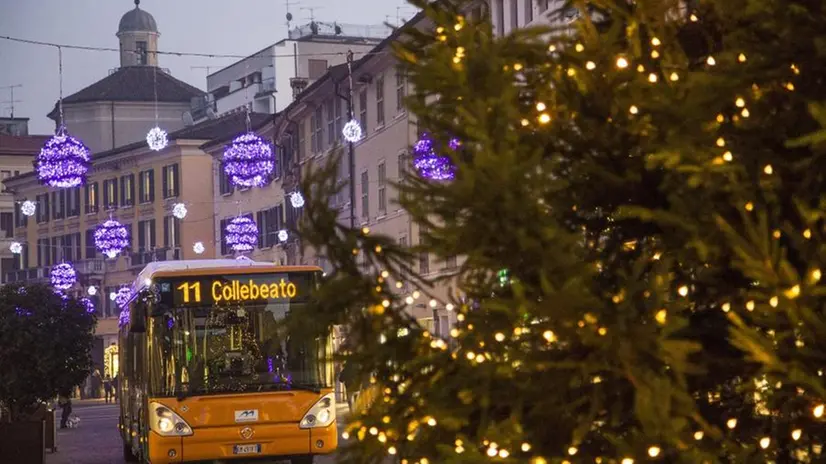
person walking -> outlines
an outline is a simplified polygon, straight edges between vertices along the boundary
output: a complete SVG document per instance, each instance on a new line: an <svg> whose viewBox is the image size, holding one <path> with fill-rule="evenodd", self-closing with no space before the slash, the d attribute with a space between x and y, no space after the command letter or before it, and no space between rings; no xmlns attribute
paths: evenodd
<svg viewBox="0 0 826 464"><path fill-rule="evenodd" d="M108 404L112 398L112 380L108 374L106 374L103 380L103 387L104 391L105 401Z"/></svg>
<svg viewBox="0 0 826 464"><path fill-rule="evenodd" d="M101 378L100 371L96 367L92 375L91 384L91 397L96 399L100 398Z"/></svg>
<svg viewBox="0 0 826 464"><path fill-rule="evenodd" d="M58 403L62 410L61 417L60 428L63 429L67 428L67 423L69 418L72 411L72 404L71 400L68 395L61 394L58 399Z"/></svg>
<svg viewBox="0 0 826 464"><path fill-rule="evenodd" d="M359 374L351 362L346 361L344 364L339 377L340 382L344 383L346 392L346 398L348 406L351 412L353 411L357 398L362 386Z"/></svg>

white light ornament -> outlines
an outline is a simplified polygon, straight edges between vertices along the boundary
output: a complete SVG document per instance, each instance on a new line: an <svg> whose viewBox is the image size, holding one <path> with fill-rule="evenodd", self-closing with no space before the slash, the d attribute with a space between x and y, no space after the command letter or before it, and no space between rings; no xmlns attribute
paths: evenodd
<svg viewBox="0 0 826 464"><path fill-rule="evenodd" d="M168 141L167 132L160 128L155 126L147 133L146 140L149 148L155 151L160 151L167 147Z"/></svg>
<svg viewBox="0 0 826 464"><path fill-rule="evenodd" d="M173 216L179 219L184 219L189 211L187 209L184 203L177 203L172 207L172 212Z"/></svg>
<svg viewBox="0 0 826 464"><path fill-rule="evenodd" d="M9 247L10 251L14 254L21 254L23 250L23 245L19 242L12 242Z"/></svg>
<svg viewBox="0 0 826 464"><path fill-rule="evenodd" d="M350 143L354 143L360 141L363 135L363 132L359 122L355 119L350 119L344 126L342 130L342 134L345 140Z"/></svg>
<svg viewBox="0 0 826 464"><path fill-rule="evenodd" d="M115 301L117 297L117 293L115 292L110 292L109 297L111 301Z"/></svg>
<svg viewBox="0 0 826 464"><path fill-rule="evenodd" d="M36 211L36 203L27 199L26 201L23 201L20 207L20 210L22 214L29 217L34 215Z"/></svg>
<svg viewBox="0 0 826 464"><path fill-rule="evenodd" d="M90 286L87 290L87 294L90 296L95 296L97 293L97 288L93 286Z"/></svg>
<svg viewBox="0 0 826 464"><path fill-rule="evenodd" d="M301 208L304 206L305 202L303 195L299 192L292 192L290 195L290 202L293 208L297 208L295 209Z"/></svg>
<svg viewBox="0 0 826 464"><path fill-rule="evenodd" d="M288 237L288 232L285 230L280 230L278 233L278 238L281 243L282 241L282 243L287 241L289 236Z"/></svg>
<svg viewBox="0 0 826 464"><path fill-rule="evenodd" d="M203 243L199 241L200 242L195 242L193 246L193 250L196 254L200 254L204 253L205 249L205 247Z"/></svg>

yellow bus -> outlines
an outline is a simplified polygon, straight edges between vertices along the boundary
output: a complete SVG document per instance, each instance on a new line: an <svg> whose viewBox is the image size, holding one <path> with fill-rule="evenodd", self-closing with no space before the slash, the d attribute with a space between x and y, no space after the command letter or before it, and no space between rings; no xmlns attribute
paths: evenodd
<svg viewBox="0 0 826 464"><path fill-rule="evenodd" d="M199 260L151 263L139 275L133 286L133 295L121 317L119 362L120 428L126 461L157 464L201 461L266 460L296 464L312 464L315 455L330 454L338 447L331 336L313 337L291 333L285 321L293 310L306 303L323 273L317 267L288 267L245 260Z"/></svg>

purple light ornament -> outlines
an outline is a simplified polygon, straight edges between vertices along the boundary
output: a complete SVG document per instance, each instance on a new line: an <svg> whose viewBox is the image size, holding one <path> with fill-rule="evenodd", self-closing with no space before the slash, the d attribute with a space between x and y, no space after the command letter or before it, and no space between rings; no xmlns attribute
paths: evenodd
<svg viewBox="0 0 826 464"><path fill-rule="evenodd" d="M270 179L275 169L275 159L271 145L253 132L247 132L235 138L230 145L225 147L222 162L224 171L232 184L238 187L260 187L266 185Z"/></svg>
<svg viewBox="0 0 826 464"><path fill-rule="evenodd" d="M50 279L53 287L57 290L64 291L69 289L77 282L77 273L71 264L67 263L60 263L51 268L50 275Z"/></svg>
<svg viewBox="0 0 826 464"><path fill-rule="evenodd" d="M130 245L129 237L129 233L125 226L115 220L110 219L102 224L98 225L94 233L94 239L96 248L105 255L110 258L114 258L124 249Z"/></svg>
<svg viewBox="0 0 826 464"><path fill-rule="evenodd" d="M233 251L240 252L245 252L253 250L257 244L258 236L258 228L256 224L251 218L244 216L235 217L226 227L225 232L225 239L226 243Z"/></svg>
<svg viewBox="0 0 826 464"><path fill-rule="evenodd" d="M60 126L54 136L47 141L36 158L34 164L40 182L45 185L57 188L70 188L79 186L85 183L90 163L90 150L79 140L71 136L66 130L64 126Z"/></svg>
<svg viewBox="0 0 826 464"><path fill-rule="evenodd" d="M439 155L434 148L434 143L431 137L425 133L420 138L413 147L414 166L421 176L430 180L441 181L452 180L455 176L455 167L449 157ZM455 151L460 145L458 139L452 138L449 143L449 148Z"/></svg>

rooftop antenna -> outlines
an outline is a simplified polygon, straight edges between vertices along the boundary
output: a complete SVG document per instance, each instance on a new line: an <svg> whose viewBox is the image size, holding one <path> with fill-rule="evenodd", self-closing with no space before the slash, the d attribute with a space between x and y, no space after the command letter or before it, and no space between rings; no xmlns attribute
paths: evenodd
<svg viewBox="0 0 826 464"><path fill-rule="evenodd" d="M0 88L1 89L9 88L10 92L10 100L1 102L4 103L10 103L11 113L10 117L14 119L14 103L23 102L19 100L15 100L14 95L14 89L19 88L23 86L22 84L15 84L7 86L1 87Z"/></svg>
<svg viewBox="0 0 826 464"><path fill-rule="evenodd" d="M290 2L289 0L285 0L286 17L286 21L287 31L289 35L289 33L291 25L291 21L293 20L293 16L291 12L290 11L290 7L299 4L299 2Z"/></svg>
<svg viewBox="0 0 826 464"><path fill-rule="evenodd" d="M309 11L310 13L310 20L311 22L315 22L314 17L314 12L317 7L301 7L300 10L303 11Z"/></svg>
<svg viewBox="0 0 826 464"><path fill-rule="evenodd" d="M216 69L220 67L214 66L191 66L190 68L193 70L197 69L201 70L205 70L207 75L209 75L211 69Z"/></svg>

